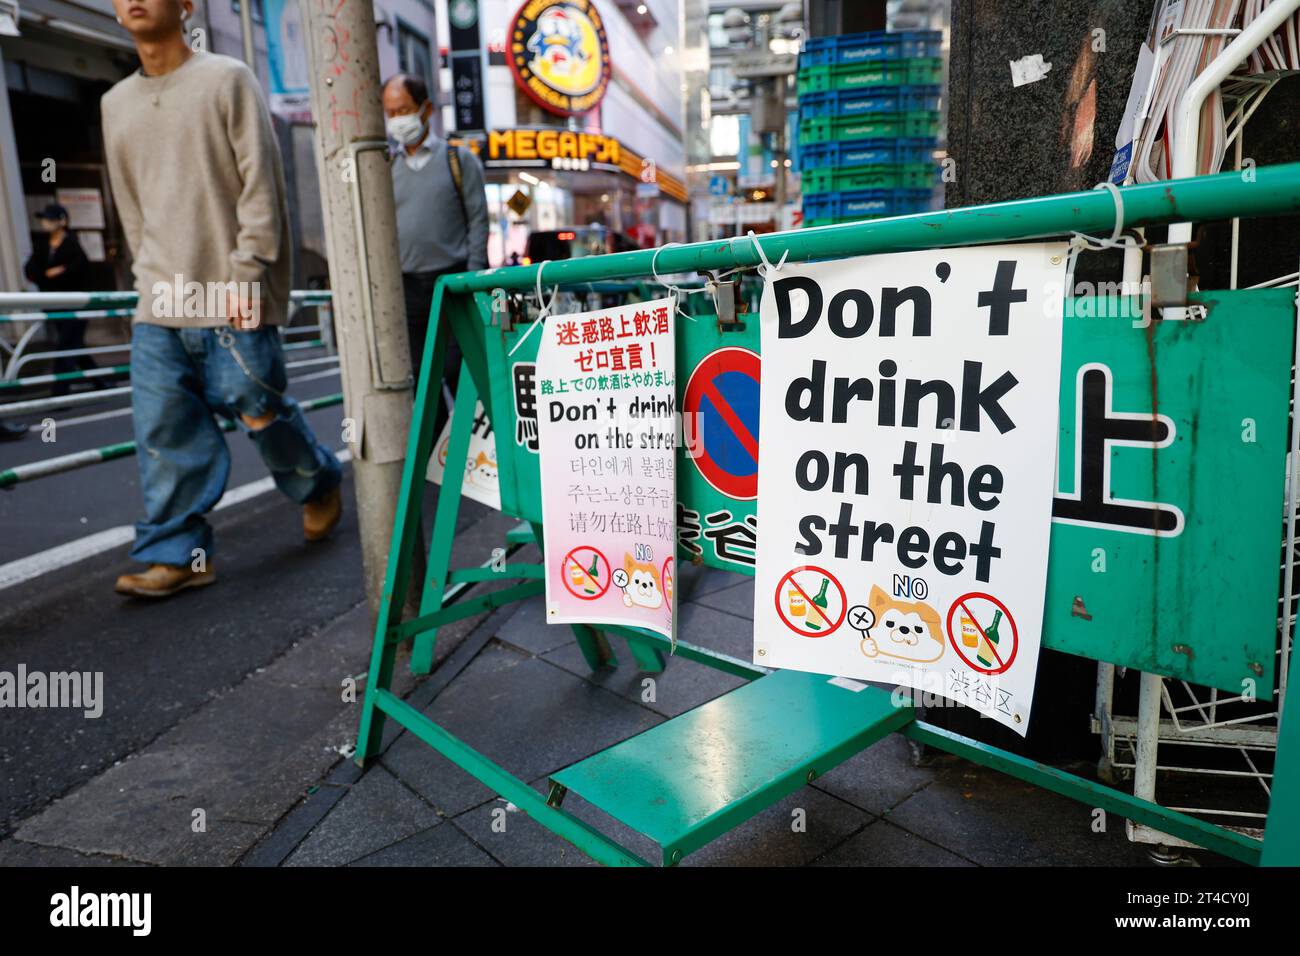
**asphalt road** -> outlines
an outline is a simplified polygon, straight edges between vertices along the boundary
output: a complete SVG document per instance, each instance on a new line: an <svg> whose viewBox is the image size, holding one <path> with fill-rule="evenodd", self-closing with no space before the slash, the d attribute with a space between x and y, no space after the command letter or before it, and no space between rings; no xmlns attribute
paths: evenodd
<svg viewBox="0 0 1300 956"><path fill-rule="evenodd" d="M309 545L302 541L299 508L273 490L214 514L216 585L157 603L122 598L111 591L116 575L135 566L126 558L129 544L0 591L0 670L13 672L20 662L31 671L103 671L105 716L93 720L72 709L0 709L0 837L12 830L16 822L139 748L364 599L350 469L345 467L345 519L331 541ZM19 485L0 496L0 565L136 520L140 509L136 461L131 457ZM35 432L19 442L0 444L0 467L131 439L130 417L120 399L58 414L57 441L46 445ZM241 433L226 435L233 459L230 489L267 476L253 444ZM341 405L307 414L313 430L330 447L340 449ZM291 374L312 376L290 387L299 400L338 392L338 375L320 376L318 367Z"/></svg>

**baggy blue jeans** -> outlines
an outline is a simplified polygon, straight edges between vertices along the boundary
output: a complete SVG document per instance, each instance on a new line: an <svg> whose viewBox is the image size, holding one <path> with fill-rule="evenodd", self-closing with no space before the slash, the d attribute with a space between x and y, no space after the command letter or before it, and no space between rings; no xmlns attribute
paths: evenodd
<svg viewBox="0 0 1300 956"><path fill-rule="evenodd" d="M213 417L214 413L237 423L249 434L281 491L299 504L318 498L340 485L341 468L336 456L317 441L296 402L286 395L287 378L278 330L270 326L248 332L224 328L176 329L136 321L133 327L131 365L133 420L146 517L137 523L131 557L141 562L189 566L200 548L209 559L213 552L213 532L204 517L223 495L230 472L230 456L224 434ZM272 412L276 416L268 426L250 430L239 416L260 418Z"/></svg>

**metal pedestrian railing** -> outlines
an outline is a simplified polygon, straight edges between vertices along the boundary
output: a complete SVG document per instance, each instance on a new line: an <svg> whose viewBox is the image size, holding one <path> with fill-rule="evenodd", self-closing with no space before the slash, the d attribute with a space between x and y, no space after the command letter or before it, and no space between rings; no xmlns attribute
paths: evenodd
<svg viewBox="0 0 1300 956"><path fill-rule="evenodd" d="M45 459L0 470L0 489L7 489L20 483L67 472L133 455L137 453L137 445L133 440ZM342 404L343 398L341 392L318 398L298 402L299 407L305 412ZM237 430L237 425L232 421L218 420L219 427L226 432Z"/></svg>
<svg viewBox="0 0 1300 956"><path fill-rule="evenodd" d="M130 352L129 343L64 350L30 351L30 345L48 323L82 320L88 321L127 318L133 315L138 298L137 292L29 293L0 292L0 384L43 385L50 381L21 381L19 374L25 365L58 359ZM333 295L327 290L296 290L291 292L289 321L281 330L286 337L315 332L320 337L312 343L293 342L285 344L288 349L324 346L330 354L335 353L331 312ZM315 307L321 315L315 325L291 325L298 312ZM4 335L5 327L22 327L15 342L10 342ZM83 373L73 372L56 381L80 381Z"/></svg>
<svg viewBox="0 0 1300 956"><path fill-rule="evenodd" d="M16 398L22 391L50 386L130 380L130 364L117 364L78 371L22 375L23 368L56 360L109 354L130 356L130 342L76 349L34 350L31 346L47 323L77 320L103 321L133 316L138 296L135 292L42 293L0 293L0 420L51 413L130 396L130 385L102 388L87 392L31 398ZM339 368L333 338L332 295L328 290L296 290L291 293L290 324L301 311L313 308L318 311L318 322L308 325L286 324L280 328L286 354L324 348L326 355L285 362L289 372L310 368ZM0 470L0 489L8 489L20 483L82 468L136 454L135 442L121 443L35 461ZM304 412L342 404L341 393L299 402ZM3 333L7 326L19 329L16 340L10 342ZM234 423L219 422L226 432L235 429Z"/></svg>

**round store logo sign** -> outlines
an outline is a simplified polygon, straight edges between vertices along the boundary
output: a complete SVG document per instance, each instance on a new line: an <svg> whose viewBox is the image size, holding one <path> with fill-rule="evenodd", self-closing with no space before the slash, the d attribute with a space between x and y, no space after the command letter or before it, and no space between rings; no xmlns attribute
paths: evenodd
<svg viewBox="0 0 1300 956"><path fill-rule="evenodd" d="M603 97L611 76L609 47L602 19L590 0L529 0L518 10L512 25L509 62L518 82L530 98L549 111L562 115L577 115L593 109Z"/></svg>

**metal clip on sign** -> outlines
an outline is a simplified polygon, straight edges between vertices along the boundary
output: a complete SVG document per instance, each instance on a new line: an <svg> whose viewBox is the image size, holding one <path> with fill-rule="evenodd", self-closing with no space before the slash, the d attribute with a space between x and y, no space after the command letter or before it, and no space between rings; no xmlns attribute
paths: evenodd
<svg viewBox="0 0 1300 956"><path fill-rule="evenodd" d="M1182 308L1188 306L1188 293L1191 286L1189 267L1189 243L1169 243L1151 246L1150 295L1142 302L1144 319L1149 320L1151 308ZM1067 270L1067 292L1072 292L1074 270L1079 252L1112 249L1140 249L1148 247L1146 243L1131 235L1124 235L1124 205L1120 189L1109 181L1098 184L1094 189L1106 189L1115 203L1115 220L1111 236L1103 240L1074 231L1071 242L1070 261ZM1193 306L1184 313L1189 320L1203 319L1205 315L1203 307Z"/></svg>
<svg viewBox="0 0 1300 956"><path fill-rule="evenodd" d="M1155 245L1151 247L1150 260L1150 273L1151 287L1150 304L1153 308L1184 307L1188 305L1188 292L1190 283L1189 266L1189 245L1182 243Z"/></svg>
<svg viewBox="0 0 1300 956"><path fill-rule="evenodd" d="M713 298L719 331L725 332L742 326L737 313L737 305L736 284L735 280L725 281L718 278L711 273L705 289Z"/></svg>
<svg viewBox="0 0 1300 956"><path fill-rule="evenodd" d="M726 278L749 270L744 267L737 267L724 271L706 271L708 278L705 290L713 297L719 332L724 332L744 329L744 324L739 317L737 282ZM787 259L790 250L785 251L775 265L769 261L755 233L751 230L747 234L761 262L754 270L766 279L776 274ZM736 237L732 237L728 242L729 251Z"/></svg>
<svg viewBox="0 0 1300 956"><path fill-rule="evenodd" d="M1114 222L1111 234L1108 238L1100 238L1076 231L1072 232L1066 275L1066 295L1074 295L1074 276L1078 255L1084 251L1101 251L1118 249L1139 251L1149 246L1144 240L1132 233L1125 235L1125 217L1123 196L1118 186L1105 180L1093 188L1107 191L1111 197L1115 208ZM1187 289L1186 275L1187 247L1181 245L1181 263L1184 268L1180 291L1175 292L1172 273L1177 267L1179 258L1167 255L1175 246L1154 246L1152 252L1151 295L1141 297L1142 318L1145 324L1151 322L1151 308L1172 305L1185 305Z"/></svg>

